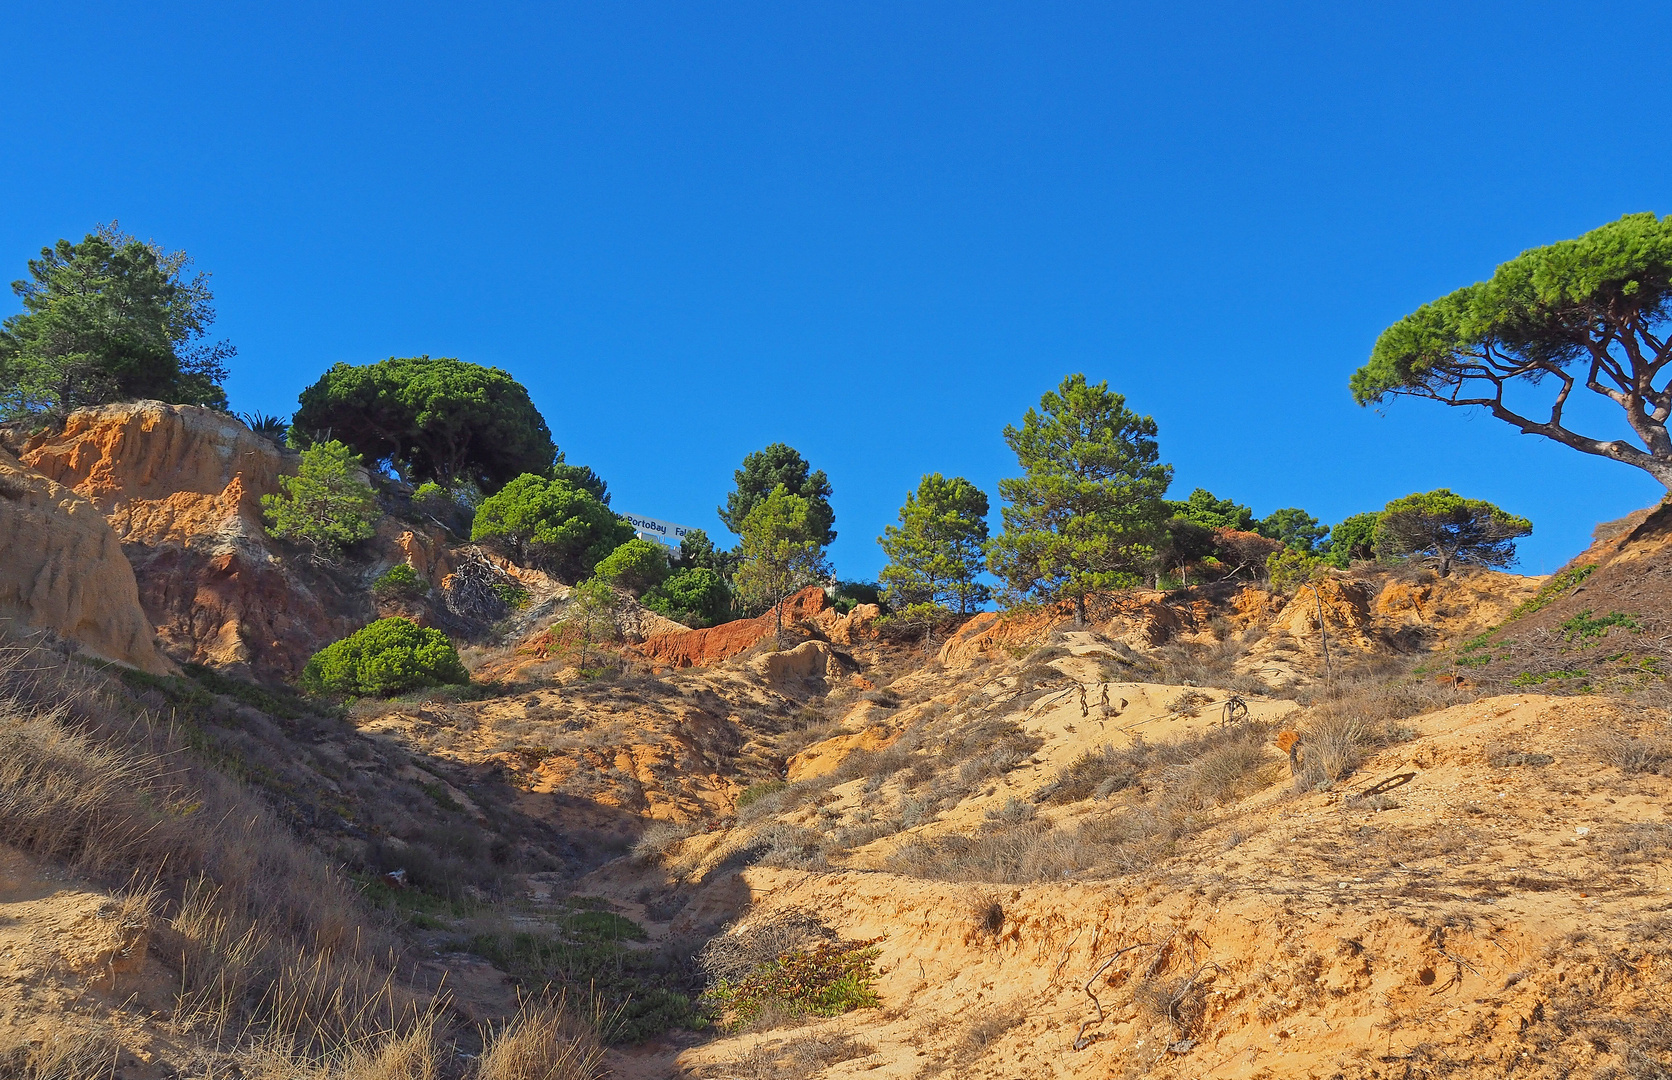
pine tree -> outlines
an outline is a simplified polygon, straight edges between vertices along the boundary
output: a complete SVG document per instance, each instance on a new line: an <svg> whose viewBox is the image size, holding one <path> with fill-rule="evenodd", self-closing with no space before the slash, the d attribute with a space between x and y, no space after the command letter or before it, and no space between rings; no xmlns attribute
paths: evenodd
<svg viewBox="0 0 1672 1080"><path fill-rule="evenodd" d="M334 440L311 446L302 453L298 475L278 477L281 493L264 495L261 501L270 534L281 539L308 544L321 559L335 554L343 547L374 535L379 511L375 491L356 474L362 465L360 457L343 444Z"/></svg>
<svg viewBox="0 0 1672 1080"><path fill-rule="evenodd" d="M1388 503L1377 520L1374 543L1378 556L1423 559L1433 563L1441 577L1448 577L1453 567L1460 564L1488 567L1510 566L1515 560L1515 539L1532 533L1531 521L1507 512L1485 500L1466 499L1444 488L1426 493L1416 493Z"/></svg>
<svg viewBox="0 0 1672 1080"><path fill-rule="evenodd" d="M782 603L797 590L832 573L824 558L820 522L814 519L808 499L792 494L781 484L756 504L741 523L741 562L733 581L737 597L751 610L773 610L777 615L776 630L782 638Z"/></svg>
<svg viewBox="0 0 1672 1080"><path fill-rule="evenodd" d="M989 507L988 496L963 477L947 479L938 473L925 476L899 511L900 526L887 526L879 542L890 561L880 574L886 601L901 615L921 606L938 609L924 614L953 611L964 616L990 597L990 590L976 579L985 568L988 528L986 518Z"/></svg>
<svg viewBox="0 0 1672 1080"><path fill-rule="evenodd" d="M1078 622L1086 621L1086 597L1093 592L1134 585L1153 553L1167 512L1163 497L1171 480L1172 466L1160 463L1155 421L1127 410L1123 395L1108 392L1107 383L1089 384L1083 374L1072 375L1042 397L1040 410L1029 409L1020 430L1008 425L1003 432L1026 475L1000 481L1004 530L991 544L989 560L993 572L1006 581L1006 600L1072 601Z"/></svg>

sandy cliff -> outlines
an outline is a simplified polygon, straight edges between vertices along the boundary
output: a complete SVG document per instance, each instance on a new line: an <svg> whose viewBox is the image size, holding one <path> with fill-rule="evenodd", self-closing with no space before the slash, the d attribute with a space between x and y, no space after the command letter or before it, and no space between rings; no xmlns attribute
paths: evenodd
<svg viewBox="0 0 1672 1080"><path fill-rule="evenodd" d="M0 620L15 632L41 628L79 643L89 653L155 673L170 671L173 666L157 649L155 630L140 604L135 576L112 529L93 504L60 484L22 467L12 455L0 450L0 598Z"/></svg>
<svg viewBox="0 0 1672 1080"><path fill-rule="evenodd" d="M347 595L329 577L286 561L268 540L262 528L260 496L278 491L277 479L287 468L287 454L225 413L148 401L81 410L71 415L62 431L34 436L19 449L22 463L88 500L105 515L134 568L141 602L168 652L177 659L276 675L292 675L314 650L371 618L364 598Z"/></svg>

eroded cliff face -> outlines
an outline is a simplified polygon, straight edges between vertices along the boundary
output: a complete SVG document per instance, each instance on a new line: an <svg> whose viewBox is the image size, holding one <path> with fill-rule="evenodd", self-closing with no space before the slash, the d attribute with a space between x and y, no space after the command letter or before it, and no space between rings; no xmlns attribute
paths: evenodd
<svg viewBox="0 0 1672 1080"><path fill-rule="evenodd" d="M318 647L368 621L372 614L363 592L336 581L328 572L283 557L268 541L262 528L260 496L278 491L277 479L287 469L287 453L227 415L210 409L145 401L77 411L60 432L36 435L19 448L22 464L85 498L104 515L132 565L140 601L168 653L176 659L272 675L292 675Z"/></svg>
<svg viewBox="0 0 1672 1080"><path fill-rule="evenodd" d="M44 629L79 643L89 653L158 674L173 671L173 666L158 650L153 625L141 607L135 576L110 525L93 504L62 485L22 467L14 456L0 449L0 594L0 624L14 632Z"/></svg>

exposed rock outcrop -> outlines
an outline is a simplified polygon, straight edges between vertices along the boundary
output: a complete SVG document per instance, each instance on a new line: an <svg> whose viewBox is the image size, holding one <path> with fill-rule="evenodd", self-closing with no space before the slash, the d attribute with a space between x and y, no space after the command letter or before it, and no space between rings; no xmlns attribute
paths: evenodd
<svg viewBox="0 0 1672 1080"><path fill-rule="evenodd" d="M776 631L777 621L773 611L757 618L730 622L711 628L649 636L638 648L638 652L647 659L676 668L710 665L744 652ZM791 596L783 605L783 624L788 627L817 615L826 609L827 601L824 590L817 586L811 586Z"/></svg>
<svg viewBox="0 0 1672 1080"><path fill-rule="evenodd" d="M818 641L806 641L792 649L770 653L757 658L751 664L755 671L772 684L781 685L799 680L822 677L826 675L832 659L832 653L828 645Z"/></svg>
<svg viewBox="0 0 1672 1080"><path fill-rule="evenodd" d="M105 516L132 564L141 602L168 653L176 659L279 675L293 674L313 651L370 620L368 598L316 568L287 564L268 543L262 526L260 496L276 491L289 454L226 414L203 408L145 401L76 411L61 431L34 436L21 447L21 462L93 503Z"/></svg>
<svg viewBox="0 0 1672 1080"><path fill-rule="evenodd" d="M175 669L157 649L155 632L140 603L135 577L113 530L95 506L60 484L25 468L10 454L0 450L0 552L0 625L10 624L7 629L45 629L77 643L89 653L159 675Z"/></svg>

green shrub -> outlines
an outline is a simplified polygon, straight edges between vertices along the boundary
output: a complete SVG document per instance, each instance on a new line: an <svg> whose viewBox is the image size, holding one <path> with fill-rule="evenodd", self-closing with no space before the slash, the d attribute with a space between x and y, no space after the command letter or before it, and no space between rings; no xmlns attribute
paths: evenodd
<svg viewBox="0 0 1672 1080"><path fill-rule="evenodd" d="M610 555L599 561L593 573L596 577L637 597L660 585L668 578L670 570L666 549L660 544L653 541L635 538L619 545Z"/></svg>
<svg viewBox="0 0 1672 1080"><path fill-rule="evenodd" d="M373 593L380 598L414 598L428 594L429 586L408 563L397 563L388 569L373 582L372 589Z"/></svg>
<svg viewBox="0 0 1672 1080"><path fill-rule="evenodd" d="M403 617L383 618L314 654L307 663L301 675L302 686L312 692L388 696L423 687L450 684L468 684L469 676L452 644L440 630L420 627Z"/></svg>
<svg viewBox="0 0 1672 1080"><path fill-rule="evenodd" d="M471 540L496 543L523 564L539 563L568 583L587 577L598 563L633 536L633 528L589 492L565 480L526 473L509 482L501 491L483 500L477 508L471 531Z"/></svg>
<svg viewBox="0 0 1672 1080"><path fill-rule="evenodd" d="M261 501L270 534L280 539L307 544L321 557L333 555L343 547L374 535L379 512L374 490L356 475L362 461L347 446L335 440L316 444L303 451L297 476L279 476L280 493L263 495Z"/></svg>
<svg viewBox="0 0 1672 1080"><path fill-rule="evenodd" d="M881 1002L873 987L878 939L857 942L821 941L806 948L794 949L758 967L737 981L721 979L704 997L725 1013L731 1027L744 1027L769 1010L797 1016L835 1016L859 1008L876 1007Z"/></svg>
<svg viewBox="0 0 1672 1080"><path fill-rule="evenodd" d="M688 568L674 573L654 589L644 594L640 601L649 609L691 626L713 626L731 617L731 594L721 573L709 568Z"/></svg>

